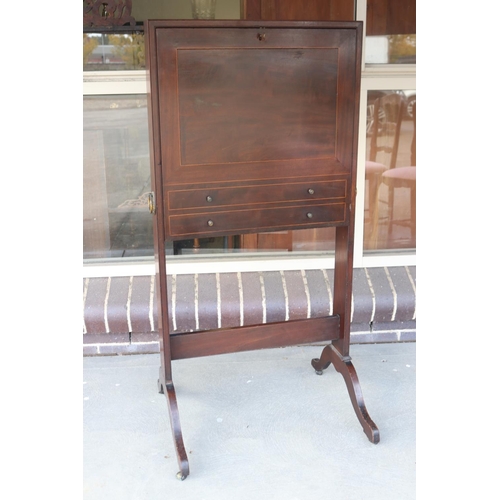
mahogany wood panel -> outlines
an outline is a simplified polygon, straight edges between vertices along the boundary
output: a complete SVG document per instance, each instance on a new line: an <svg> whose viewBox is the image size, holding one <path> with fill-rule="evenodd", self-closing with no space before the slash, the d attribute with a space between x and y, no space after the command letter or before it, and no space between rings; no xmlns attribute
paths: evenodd
<svg viewBox="0 0 500 500"><path fill-rule="evenodd" d="M321 175L334 169L338 172L349 172L352 153L351 103L354 96L354 75L351 54L352 32L315 29L291 30L274 28L268 24L262 27L245 30L228 28L199 30L163 29L158 32L158 51L162 54L158 70L160 89L160 120L165 147L161 158L168 182L175 183L221 180L243 180L247 178L260 179L282 176L285 168L288 175ZM236 52L244 62L238 63L237 73L229 68ZM207 99L212 91L209 87L222 85L225 91ZM324 53L318 62L311 61L310 51ZM182 84L199 86L193 90L178 90ZM309 147L308 140L320 148L318 153ZM273 48L284 48L282 58ZM187 94L191 94L191 106L186 102ZM205 63L193 57L196 51ZM318 71L316 76L309 75L312 68ZM264 41L257 39L260 34L267 35ZM314 113L307 110L306 102L313 108ZM279 146L267 137L280 140ZM326 97L317 94L327 90ZM190 56L183 56L188 48ZM335 73L329 66L337 66ZM248 80L252 82L251 86L244 84Z"/></svg>
<svg viewBox="0 0 500 500"><path fill-rule="evenodd" d="M398 34L416 34L416 0L367 0L367 11L366 32L367 36Z"/></svg>
<svg viewBox="0 0 500 500"><path fill-rule="evenodd" d="M181 165L220 164L318 158L335 156L336 122L337 64L324 64L329 60L334 61L338 60L338 48L287 49L281 48L268 48L263 45L257 48L192 50L177 50Z"/></svg>
<svg viewBox="0 0 500 500"><path fill-rule="evenodd" d="M171 238L180 239L185 239L189 237L200 237L205 234L210 235L241 234L253 232L257 229L261 231L272 231L289 229L297 229L313 227L321 227L325 225L340 225L346 223L346 203L331 203L314 205L306 204L299 206L286 206L275 208L244 210L233 210L201 213L186 215L169 215L167 229Z"/></svg>
<svg viewBox="0 0 500 500"><path fill-rule="evenodd" d="M244 19L291 20L344 21L348 21L355 20L355 0L350 0L242 0L241 12ZM259 244L250 245L249 236L243 236L241 241L244 248L282 248L283 246L279 241L273 242L273 236L269 235L263 235L255 236L255 241L260 240ZM296 235L290 232L287 237L290 242L288 246L292 248L292 238L294 239ZM310 232L309 237L311 241L315 241L315 234ZM279 239L282 237L275 237Z"/></svg>
<svg viewBox="0 0 500 500"><path fill-rule="evenodd" d="M339 319L337 315L327 317L257 325L184 334L172 335L170 339L171 344L172 360L179 359L253 350L265 348L274 348L314 342L327 341L338 338L339 334Z"/></svg>
<svg viewBox="0 0 500 500"><path fill-rule="evenodd" d="M203 188L180 190L169 192L168 205L170 209L180 208L184 209L193 208L210 208L230 205L234 207L242 206L246 207L258 204L272 204L286 200L290 202L345 199L347 191L347 179L320 181L307 179L301 182L294 182L274 184L248 185L244 187L237 186L231 187L208 186Z"/></svg>
<svg viewBox="0 0 500 500"><path fill-rule="evenodd" d="M245 19L280 20L293 20L302 21L306 20L321 21L350 21L355 19L355 4L354 0L244 0L243 5L243 15Z"/></svg>
<svg viewBox="0 0 500 500"><path fill-rule="evenodd" d="M243 19L250 20L261 20L261 0L241 0L240 12Z"/></svg>
<svg viewBox="0 0 500 500"><path fill-rule="evenodd" d="M341 205L329 194L330 207L318 208L317 215L292 209L299 189L305 193L320 181L332 181L337 177L350 184L355 153L353 138L356 133L352 110L356 95L357 73L355 57L359 23L337 23L337 30L327 23L286 23L263 21L257 25L247 21L196 23L195 22L152 22L157 53L149 70L158 87L158 115L155 119L161 147L159 161L162 166L163 199L156 197L165 208L165 236L178 239L196 237L205 232L212 234L242 234L254 231L273 231L291 228L294 224L299 228L344 224L346 208L351 204L351 190L346 190ZM222 216L224 225L203 217L207 210L217 206L234 207L244 204L260 203L283 203L282 207L270 209L257 207L254 213ZM226 196L219 205L213 202L206 206L194 197L191 208L183 198L188 187L204 190L209 187L219 199L223 192ZM195 206L205 209L198 214L192 213ZM242 215L249 215L242 220L235 219ZM204 27L194 31L190 26ZM285 207L292 208L287 216ZM271 183L286 178L282 183Z"/></svg>

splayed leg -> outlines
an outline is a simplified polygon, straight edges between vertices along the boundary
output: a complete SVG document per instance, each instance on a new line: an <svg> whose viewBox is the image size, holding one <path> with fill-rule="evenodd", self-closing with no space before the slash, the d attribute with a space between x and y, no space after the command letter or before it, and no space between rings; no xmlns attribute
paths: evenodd
<svg viewBox="0 0 500 500"><path fill-rule="evenodd" d="M354 367L349 356L342 356L333 345L329 345L324 348L320 358L313 359L311 363L317 374L319 374L331 364L333 364L337 372L341 373L344 379L353 407L366 435L372 443L377 444L380 440L380 434L377 427L369 415L365 405L358 378Z"/></svg>
<svg viewBox="0 0 500 500"><path fill-rule="evenodd" d="M172 382L164 383L160 380L158 380L158 387L160 393L164 394L166 388L166 397L168 405L171 427L180 471L176 475L178 479L183 480L189 475L189 465L183 441L177 402L174 386Z"/></svg>

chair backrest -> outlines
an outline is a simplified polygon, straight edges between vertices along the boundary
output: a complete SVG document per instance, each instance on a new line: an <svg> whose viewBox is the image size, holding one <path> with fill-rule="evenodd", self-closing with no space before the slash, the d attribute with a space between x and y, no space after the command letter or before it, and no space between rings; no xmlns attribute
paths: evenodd
<svg viewBox="0 0 500 500"><path fill-rule="evenodd" d="M374 114L373 131L371 138L369 161L377 161L377 154L380 152L389 153L390 157L389 168L395 168L397 158L399 143L401 124L403 116L404 106L404 97L400 94L396 93L392 93L383 96L375 100L373 114Z"/></svg>

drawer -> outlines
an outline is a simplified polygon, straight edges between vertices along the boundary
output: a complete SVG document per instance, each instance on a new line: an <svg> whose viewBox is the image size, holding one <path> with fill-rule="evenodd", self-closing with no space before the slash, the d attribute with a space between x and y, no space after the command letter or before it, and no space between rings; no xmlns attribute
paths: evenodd
<svg viewBox="0 0 500 500"><path fill-rule="evenodd" d="M344 178L339 180L284 183L276 184L250 185L234 187L218 187L169 191L168 196L168 206L169 210L200 208L208 208L230 206L241 206L250 207L254 205L287 202L345 199L347 182Z"/></svg>
<svg viewBox="0 0 500 500"><path fill-rule="evenodd" d="M199 235L259 232L278 230L310 228L332 225L340 225L346 223L346 204L341 202L324 204L280 207L257 209L207 212L188 215L169 215L168 220L168 226L167 231L171 237L198 237Z"/></svg>

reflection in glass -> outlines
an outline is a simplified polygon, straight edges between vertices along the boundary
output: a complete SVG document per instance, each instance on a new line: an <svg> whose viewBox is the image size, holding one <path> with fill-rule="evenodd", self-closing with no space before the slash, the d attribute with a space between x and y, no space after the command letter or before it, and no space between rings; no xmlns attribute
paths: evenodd
<svg viewBox="0 0 500 500"><path fill-rule="evenodd" d="M150 174L146 95L134 96L84 96L83 127L83 252L85 259L153 255L152 219L148 210L147 194L150 190Z"/></svg>
<svg viewBox="0 0 500 500"><path fill-rule="evenodd" d="M368 96L366 157L365 172L366 186L365 193L364 250L374 250L408 248L415 249L416 243L416 93L412 91L369 91Z"/></svg>
<svg viewBox="0 0 500 500"><path fill-rule="evenodd" d="M216 0L191 0L192 14L193 19L215 19L216 4Z"/></svg>
<svg viewBox="0 0 500 500"><path fill-rule="evenodd" d="M416 35L392 35L366 36L365 53L365 62L368 64L416 64Z"/></svg>
<svg viewBox="0 0 500 500"><path fill-rule="evenodd" d="M367 0L366 25L365 63L371 64L416 64L416 0Z"/></svg>
<svg viewBox="0 0 500 500"><path fill-rule="evenodd" d="M83 71L90 71L129 70L138 70L145 69L145 54L144 35L141 33L119 34L93 33L83 33Z"/></svg>

